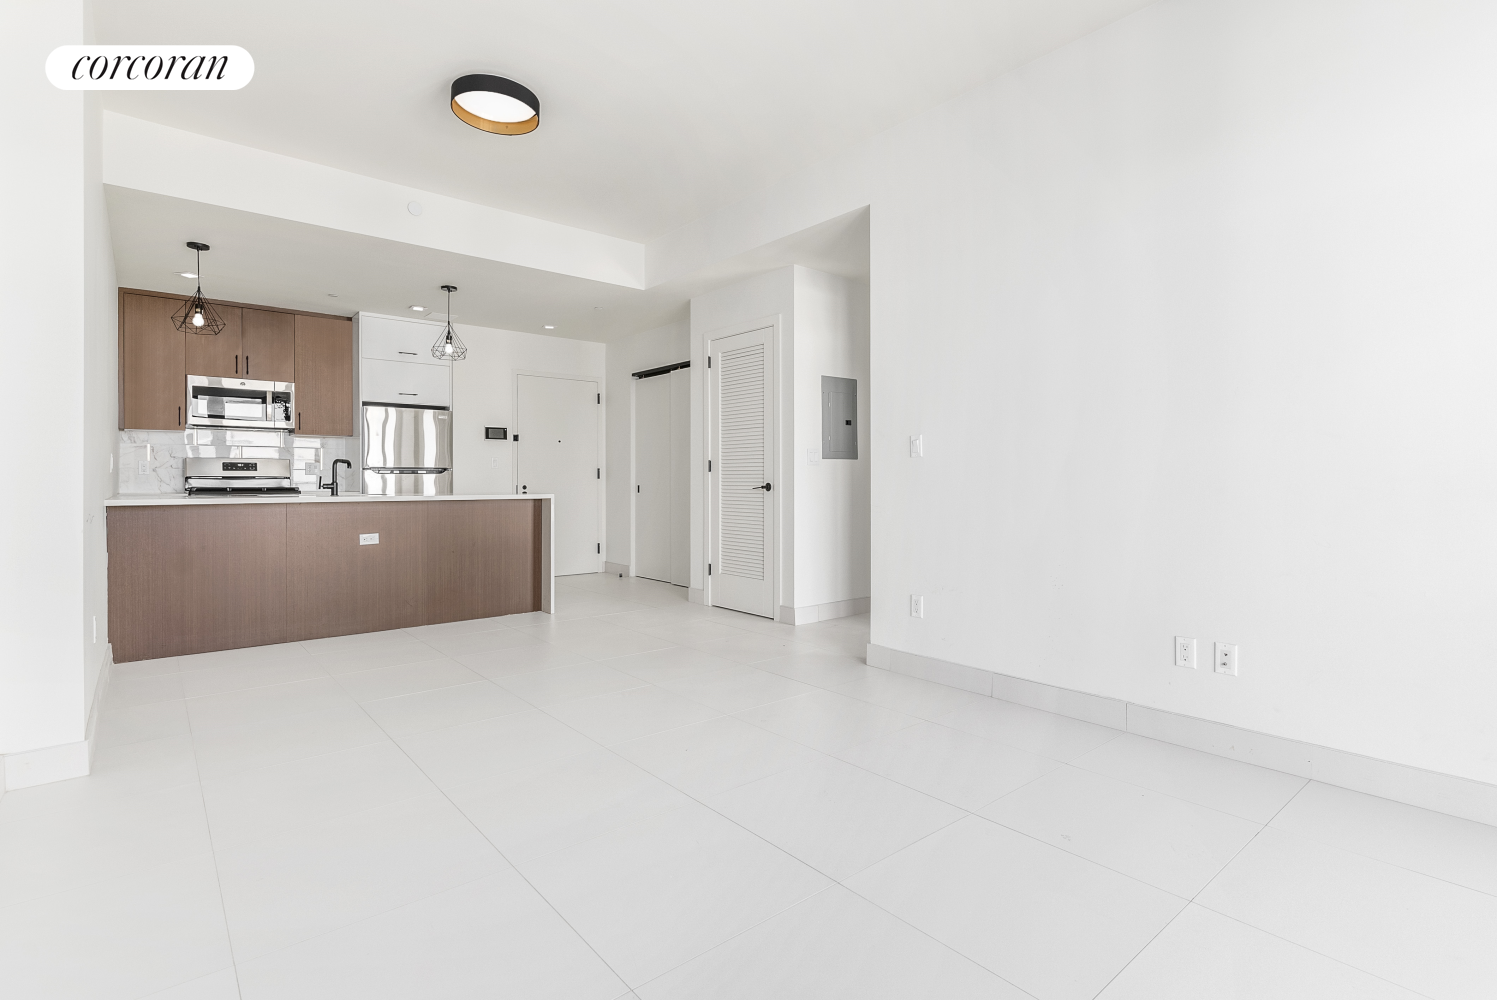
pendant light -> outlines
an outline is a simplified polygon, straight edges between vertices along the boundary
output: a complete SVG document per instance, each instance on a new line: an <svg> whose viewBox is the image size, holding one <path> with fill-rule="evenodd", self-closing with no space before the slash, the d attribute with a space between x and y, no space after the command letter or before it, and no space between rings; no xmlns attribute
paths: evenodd
<svg viewBox="0 0 1497 1000"><path fill-rule="evenodd" d="M456 286L450 285L440 286L447 294L447 321L445 329L431 348L432 356L439 360L461 361L467 356L467 349L454 330L451 319L451 293L457 290Z"/></svg>
<svg viewBox="0 0 1497 1000"><path fill-rule="evenodd" d="M534 131L540 124L540 103L538 97L526 87L512 80L488 74L470 74L453 81L451 92L451 109L460 120L473 127L493 134L518 135Z"/></svg>
<svg viewBox="0 0 1497 1000"><path fill-rule="evenodd" d="M175 328L183 332L201 335L218 335L226 324L211 304L204 299L201 288L201 253L210 249L209 245L195 241L188 241L185 245L197 253L197 262L194 275L198 278L198 285L194 295L171 317Z"/></svg>

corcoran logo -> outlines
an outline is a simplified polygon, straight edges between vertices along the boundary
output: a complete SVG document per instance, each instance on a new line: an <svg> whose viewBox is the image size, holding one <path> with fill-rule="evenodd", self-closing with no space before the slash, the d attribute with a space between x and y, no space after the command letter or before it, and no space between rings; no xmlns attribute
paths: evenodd
<svg viewBox="0 0 1497 1000"><path fill-rule="evenodd" d="M237 90L249 83L254 74L254 61L246 50L238 46L176 46L69 45L56 48L46 60L46 73L52 85L65 90Z"/></svg>

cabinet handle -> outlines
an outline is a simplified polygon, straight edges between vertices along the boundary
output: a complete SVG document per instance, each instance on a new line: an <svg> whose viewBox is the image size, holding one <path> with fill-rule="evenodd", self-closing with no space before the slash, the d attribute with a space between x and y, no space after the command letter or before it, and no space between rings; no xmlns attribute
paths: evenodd
<svg viewBox="0 0 1497 1000"><path fill-rule="evenodd" d="M235 359L235 375L239 374L239 366L238 362L240 357L236 354Z"/></svg>
<svg viewBox="0 0 1497 1000"><path fill-rule="evenodd" d="M301 414L299 410L297 415L296 428L299 432L301 428Z"/></svg>
<svg viewBox="0 0 1497 1000"><path fill-rule="evenodd" d="M419 395L418 393L410 392L399 392L398 395L409 396L415 396Z"/></svg>
<svg viewBox="0 0 1497 1000"><path fill-rule="evenodd" d="M179 405L177 408L178 412L177 421L177 425L180 426L182 425L182 407Z"/></svg>
<svg viewBox="0 0 1497 1000"><path fill-rule="evenodd" d="M250 356L246 354L245 357L245 373L247 377L250 373Z"/></svg>
<svg viewBox="0 0 1497 1000"><path fill-rule="evenodd" d="M396 353L413 356L417 356L417 352L399 351Z"/></svg>

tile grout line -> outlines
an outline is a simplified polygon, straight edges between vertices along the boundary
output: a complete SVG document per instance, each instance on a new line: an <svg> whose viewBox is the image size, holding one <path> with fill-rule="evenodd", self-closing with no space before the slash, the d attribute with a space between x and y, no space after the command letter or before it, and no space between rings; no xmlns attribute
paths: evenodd
<svg viewBox="0 0 1497 1000"><path fill-rule="evenodd" d="M198 763L195 735L189 733L189 740L192 747L194 772L197 776L200 806L203 814L203 820L208 836L215 877L215 883L218 889L221 916L224 924L225 937L229 947L237 995L242 999L243 995L239 979L237 952L234 944L233 935L227 916L227 910L212 823L207 807L207 796L203 788L201 772Z"/></svg>
<svg viewBox="0 0 1497 1000"><path fill-rule="evenodd" d="M1150 938L1103 986L1094 997L1102 993L1138 959L1174 922L1194 904L1200 895L1206 891L1220 876L1258 837L1261 833L1303 790L1309 784L1307 779L1275 812L1233 855L1198 891L1185 901L1185 905Z"/></svg>

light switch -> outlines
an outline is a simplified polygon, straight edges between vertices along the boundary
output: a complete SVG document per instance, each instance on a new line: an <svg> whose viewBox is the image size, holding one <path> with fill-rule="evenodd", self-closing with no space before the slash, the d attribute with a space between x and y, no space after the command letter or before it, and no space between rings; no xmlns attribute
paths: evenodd
<svg viewBox="0 0 1497 1000"><path fill-rule="evenodd" d="M359 534L359 545L375 545L379 544L379 533Z"/></svg>
<svg viewBox="0 0 1497 1000"><path fill-rule="evenodd" d="M919 458L923 457L923 435L910 436L910 457L915 458Z"/></svg>
<svg viewBox="0 0 1497 1000"><path fill-rule="evenodd" d="M812 465L819 464L821 457L821 453L820 449L814 448L807 448L806 453L807 465Z"/></svg>

